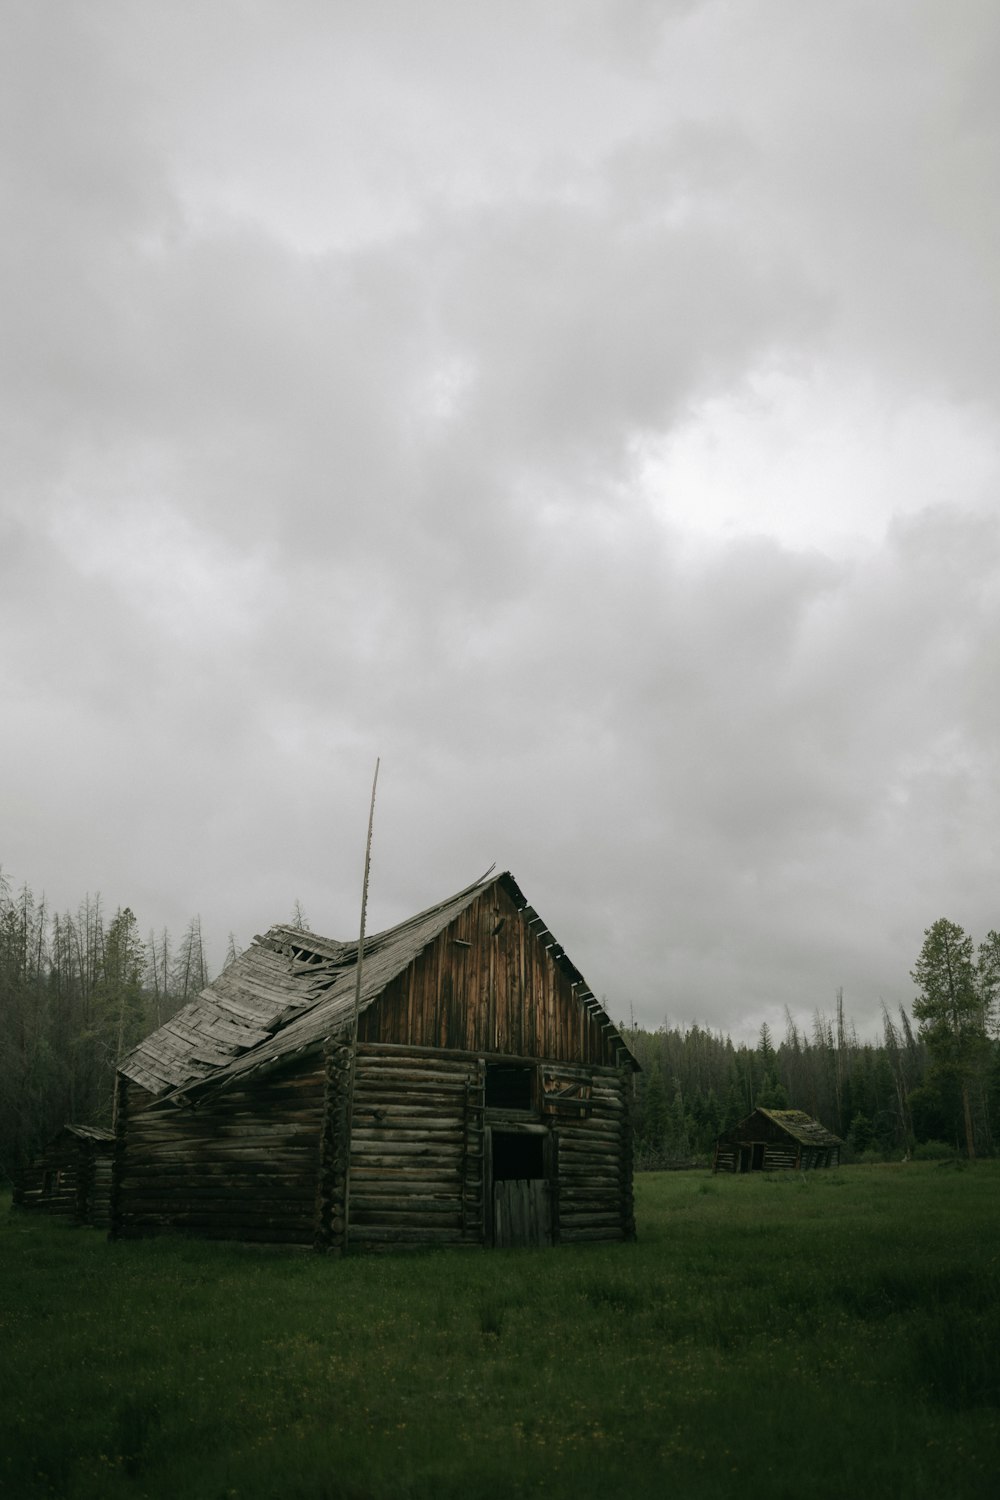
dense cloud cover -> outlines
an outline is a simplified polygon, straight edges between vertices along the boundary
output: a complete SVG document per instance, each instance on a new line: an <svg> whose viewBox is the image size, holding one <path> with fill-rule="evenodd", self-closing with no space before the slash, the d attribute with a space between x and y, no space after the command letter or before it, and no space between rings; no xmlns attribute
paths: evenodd
<svg viewBox="0 0 1000 1500"><path fill-rule="evenodd" d="M511 869L616 1017L708 1025L742 1035L832 1006L838 985L862 1030L913 993L908 976L926 926L944 914L982 937L998 912L1000 583L998 222L1000 13L994 4L595 0L493 7L361 0L194 4L7 0L0 63L0 169L8 204L1 256L0 863L63 908L91 889L178 933L198 910L214 957L302 905L315 928L343 937L355 930L371 771L382 755L369 925L384 926L464 885L492 862Z"/></svg>

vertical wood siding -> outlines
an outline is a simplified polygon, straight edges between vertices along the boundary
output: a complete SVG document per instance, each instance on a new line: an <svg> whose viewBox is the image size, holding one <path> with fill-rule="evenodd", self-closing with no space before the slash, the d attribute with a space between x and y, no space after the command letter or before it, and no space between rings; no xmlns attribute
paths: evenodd
<svg viewBox="0 0 1000 1500"><path fill-rule="evenodd" d="M491 886L463 912L407 970L388 985L379 1000L362 1016L359 1035L363 1042L390 1042L470 1052L505 1053L526 1058L551 1058L612 1067L618 1062L608 1028L582 1005L571 982L501 886Z"/></svg>
<svg viewBox="0 0 1000 1500"><path fill-rule="evenodd" d="M543 1180L514 1180L495 1182L493 1206L494 1247L501 1248L548 1245L552 1240L552 1208L550 1183Z"/></svg>

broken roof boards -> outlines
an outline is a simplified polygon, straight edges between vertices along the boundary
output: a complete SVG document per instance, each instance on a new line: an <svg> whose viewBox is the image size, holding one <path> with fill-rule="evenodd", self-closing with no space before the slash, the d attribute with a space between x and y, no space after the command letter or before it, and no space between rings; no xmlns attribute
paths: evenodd
<svg viewBox="0 0 1000 1500"><path fill-rule="evenodd" d="M126 1057L119 1078L117 1124L119 1147L113 1210L113 1232L133 1235L172 1229L229 1237L312 1244L332 1249L420 1244L504 1244L628 1238L634 1233L629 1105L634 1059L615 1025L508 872L481 881L365 942L356 1047L352 1027L359 946L284 926L273 927L174 1018Z"/></svg>

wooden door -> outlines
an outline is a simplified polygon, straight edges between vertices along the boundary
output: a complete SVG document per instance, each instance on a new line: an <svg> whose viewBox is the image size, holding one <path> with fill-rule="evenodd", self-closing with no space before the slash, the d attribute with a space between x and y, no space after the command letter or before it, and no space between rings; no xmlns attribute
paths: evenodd
<svg viewBox="0 0 1000 1500"><path fill-rule="evenodd" d="M493 1245L499 1248L522 1246L545 1246L551 1244L551 1196L548 1182L540 1178L507 1178L493 1182Z"/></svg>

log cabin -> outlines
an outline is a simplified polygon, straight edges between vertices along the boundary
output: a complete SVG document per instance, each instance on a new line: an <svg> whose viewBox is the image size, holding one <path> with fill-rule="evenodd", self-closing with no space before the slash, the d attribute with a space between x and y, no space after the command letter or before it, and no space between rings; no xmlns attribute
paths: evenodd
<svg viewBox="0 0 1000 1500"><path fill-rule="evenodd" d="M118 1074L112 1235L130 1237L169 1231L315 1248L330 1252L452 1245L500 1247L634 1239L631 1106L636 1060L583 977L508 873L484 879L364 943L358 996L358 942L330 940L289 926L274 926L233 961L212 984L125 1059Z"/></svg>
<svg viewBox="0 0 1000 1500"><path fill-rule="evenodd" d="M113 1132L97 1126L70 1124L60 1129L33 1160L16 1175L12 1205L65 1216L75 1223L108 1227L114 1141Z"/></svg>
<svg viewBox="0 0 1000 1500"><path fill-rule="evenodd" d="M800 1110L774 1110L759 1107L736 1125L721 1135L716 1142L713 1170L740 1173L761 1170L805 1170L839 1165L842 1141L816 1120Z"/></svg>

